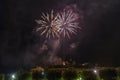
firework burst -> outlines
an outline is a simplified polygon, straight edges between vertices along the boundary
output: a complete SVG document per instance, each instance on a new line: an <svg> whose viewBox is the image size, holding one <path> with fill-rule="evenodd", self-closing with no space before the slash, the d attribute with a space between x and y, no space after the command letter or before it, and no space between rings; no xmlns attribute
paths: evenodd
<svg viewBox="0 0 120 80"><path fill-rule="evenodd" d="M43 12L40 20L36 20L36 22L37 22L39 26L36 31L38 31L36 32L40 31L40 35L44 35L45 37L51 39L49 38L62 37L63 35L64 39L66 37L70 39L71 38L71 34L77 34L77 29L81 28L79 26L79 25L78 21L79 17L77 13L76 13L71 10L64 10L63 12L59 13L58 13L55 15L54 16L53 9L50 14L46 13L45 15Z"/></svg>
<svg viewBox="0 0 120 80"><path fill-rule="evenodd" d="M37 32L40 31L40 35L43 35L47 38L51 38L58 37L57 27L56 27L58 24L57 16L55 16L53 10L52 10L50 14L46 13L47 14L44 13L43 12L40 20L36 20L36 22L37 22L39 26L36 30Z"/></svg>
<svg viewBox="0 0 120 80"><path fill-rule="evenodd" d="M73 12L72 10L66 10L68 11L64 11L58 14L57 23L59 24L57 26L59 34L62 35L64 36L62 37L66 37L70 38L70 35L73 34L77 34L77 29L81 27L78 26L79 24L77 21L79 18L78 14Z"/></svg>

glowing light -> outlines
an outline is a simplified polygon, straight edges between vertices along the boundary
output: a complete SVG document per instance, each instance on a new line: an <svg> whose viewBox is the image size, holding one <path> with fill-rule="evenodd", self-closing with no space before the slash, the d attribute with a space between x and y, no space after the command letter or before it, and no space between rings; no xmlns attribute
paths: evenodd
<svg viewBox="0 0 120 80"><path fill-rule="evenodd" d="M42 71L41 74L44 75L45 73L46 72Z"/></svg>
<svg viewBox="0 0 120 80"><path fill-rule="evenodd" d="M80 79L81 80L82 80L81 76Z"/></svg>
<svg viewBox="0 0 120 80"><path fill-rule="evenodd" d="M65 64L67 63L63 62L63 66L67 65Z"/></svg>
<svg viewBox="0 0 120 80"><path fill-rule="evenodd" d="M12 77L13 80L15 78L15 74L12 74L11 78Z"/></svg>
<svg viewBox="0 0 120 80"><path fill-rule="evenodd" d="M95 73L96 75L98 71L96 69L92 71Z"/></svg>
<svg viewBox="0 0 120 80"><path fill-rule="evenodd" d="M79 80L83 80L81 76L80 78L76 79Z"/></svg>

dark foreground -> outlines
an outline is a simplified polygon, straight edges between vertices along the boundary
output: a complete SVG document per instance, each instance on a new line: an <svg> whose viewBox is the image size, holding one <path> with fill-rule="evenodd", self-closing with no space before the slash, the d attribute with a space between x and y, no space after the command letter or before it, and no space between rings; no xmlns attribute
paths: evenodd
<svg viewBox="0 0 120 80"><path fill-rule="evenodd" d="M45 68L45 69L41 67L35 67L37 68L33 68L30 70L24 70L22 69L15 72L6 73L0 74L0 80L120 80L120 67L115 68L113 67L103 67L87 68L76 68L72 67L68 68Z"/></svg>

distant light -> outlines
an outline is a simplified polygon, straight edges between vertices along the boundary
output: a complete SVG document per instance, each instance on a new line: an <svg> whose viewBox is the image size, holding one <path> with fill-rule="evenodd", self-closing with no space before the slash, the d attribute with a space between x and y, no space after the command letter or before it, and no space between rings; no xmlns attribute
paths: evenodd
<svg viewBox="0 0 120 80"><path fill-rule="evenodd" d="M43 70L41 73L43 76L45 74Z"/></svg>
<svg viewBox="0 0 120 80"><path fill-rule="evenodd" d="M81 76L80 79L81 80L82 80Z"/></svg>
<svg viewBox="0 0 120 80"><path fill-rule="evenodd" d="M15 78L15 74L12 74L11 78L12 77L13 80Z"/></svg>
<svg viewBox="0 0 120 80"><path fill-rule="evenodd" d="M65 64L67 63L63 62L63 66L67 65Z"/></svg>
<svg viewBox="0 0 120 80"><path fill-rule="evenodd" d="M93 73L97 74L97 70L96 69L92 71L95 72Z"/></svg>
<svg viewBox="0 0 120 80"><path fill-rule="evenodd" d="M76 80L83 80L81 77Z"/></svg>

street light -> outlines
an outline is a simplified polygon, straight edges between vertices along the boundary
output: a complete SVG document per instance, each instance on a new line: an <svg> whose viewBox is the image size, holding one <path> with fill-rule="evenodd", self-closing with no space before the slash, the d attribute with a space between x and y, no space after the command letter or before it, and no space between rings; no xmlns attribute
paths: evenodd
<svg viewBox="0 0 120 80"><path fill-rule="evenodd" d="M42 71L41 74L44 75L45 73L46 72Z"/></svg>
<svg viewBox="0 0 120 80"><path fill-rule="evenodd" d="M93 71L96 75L97 80L100 80L100 77L99 73L97 69L94 69Z"/></svg>
<svg viewBox="0 0 120 80"><path fill-rule="evenodd" d="M81 76L80 79L81 80L82 80Z"/></svg>
<svg viewBox="0 0 120 80"><path fill-rule="evenodd" d="M16 79L16 75L15 74L11 74L11 80L15 80Z"/></svg>
<svg viewBox="0 0 120 80"><path fill-rule="evenodd" d="M76 79L79 80L83 80L81 76L80 78Z"/></svg>
<svg viewBox="0 0 120 80"><path fill-rule="evenodd" d="M93 71L96 75L98 72L95 68Z"/></svg>
<svg viewBox="0 0 120 80"><path fill-rule="evenodd" d="M13 73L11 77L12 77L13 80L15 77L15 75Z"/></svg>

